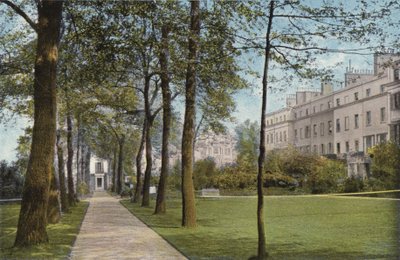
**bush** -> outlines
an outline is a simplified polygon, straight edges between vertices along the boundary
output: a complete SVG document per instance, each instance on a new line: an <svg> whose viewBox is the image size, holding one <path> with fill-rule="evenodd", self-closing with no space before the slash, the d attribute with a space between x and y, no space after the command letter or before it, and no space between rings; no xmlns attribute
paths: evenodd
<svg viewBox="0 0 400 260"><path fill-rule="evenodd" d="M205 188L210 188L214 186L214 180L213 180L216 173L216 164L212 158L207 158L203 160L199 160L195 162L194 167L193 173L194 175L194 186L196 190L199 190Z"/></svg>
<svg viewBox="0 0 400 260"><path fill-rule="evenodd" d="M6 161L1 161L0 164L0 198L6 199L13 198L21 197L22 193L23 186L24 180L23 176L18 172L18 169L15 164L13 164L9 165Z"/></svg>
<svg viewBox="0 0 400 260"><path fill-rule="evenodd" d="M123 185L121 191L119 195L122 197L128 197L132 196L133 192L131 188L126 185Z"/></svg>
<svg viewBox="0 0 400 260"><path fill-rule="evenodd" d="M88 185L84 182L80 182L77 188L77 193L81 195L88 195L90 192Z"/></svg>
<svg viewBox="0 0 400 260"><path fill-rule="evenodd" d="M347 178L344 183L344 192L348 193L353 192L357 192L362 191L364 187L364 183L362 179L360 179L353 177L349 177L351 178Z"/></svg>
<svg viewBox="0 0 400 260"><path fill-rule="evenodd" d="M332 160L322 157L319 161L317 166L314 171L307 176L306 186L310 191L310 192L314 194L334 192L339 192L339 182L346 177L346 165L341 161L336 160Z"/></svg>

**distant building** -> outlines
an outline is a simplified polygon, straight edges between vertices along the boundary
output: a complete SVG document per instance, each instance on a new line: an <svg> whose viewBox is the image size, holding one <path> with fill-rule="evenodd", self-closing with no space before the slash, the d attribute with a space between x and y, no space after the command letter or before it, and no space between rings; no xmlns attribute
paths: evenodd
<svg viewBox="0 0 400 260"><path fill-rule="evenodd" d="M90 177L88 186L90 191L102 191L106 190L111 187L112 183L112 178L111 174L110 167L108 160L103 159L96 156L97 155L92 155L90 159Z"/></svg>
<svg viewBox="0 0 400 260"><path fill-rule="evenodd" d="M213 158L217 166L220 167L225 165L234 163L237 157L236 146L237 140L229 134L222 134L218 135L210 133L208 133L200 136L195 144L195 148L194 155L195 161L204 159L209 158Z"/></svg>
<svg viewBox="0 0 400 260"><path fill-rule="evenodd" d="M389 53L391 54L374 54L374 71L362 70L356 70L349 65L345 74L344 88L336 91L332 91L332 85L328 82L322 82L320 91L299 91L294 95L288 96L285 108L266 115L266 144L267 150L279 149L292 145L301 151L314 153L322 155L335 154L339 157L345 158L347 154L361 152L366 153L368 148L376 144L390 139L400 144L400 54ZM355 161L362 159L358 156Z"/></svg>

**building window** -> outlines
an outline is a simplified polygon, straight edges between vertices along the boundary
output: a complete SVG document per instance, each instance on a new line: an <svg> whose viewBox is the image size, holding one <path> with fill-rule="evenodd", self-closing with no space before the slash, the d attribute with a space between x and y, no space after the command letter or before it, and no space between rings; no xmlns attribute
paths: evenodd
<svg viewBox="0 0 400 260"><path fill-rule="evenodd" d="M284 132L284 142L288 141L287 140L287 134L285 130Z"/></svg>
<svg viewBox="0 0 400 260"><path fill-rule="evenodd" d="M328 143L328 153L331 154L333 153L333 150L332 143Z"/></svg>
<svg viewBox="0 0 400 260"><path fill-rule="evenodd" d="M282 142L282 132L280 132L279 135L279 141Z"/></svg>
<svg viewBox="0 0 400 260"><path fill-rule="evenodd" d="M355 151L358 152L359 150L359 141L357 140L355 140Z"/></svg>
<svg viewBox="0 0 400 260"><path fill-rule="evenodd" d="M340 119L336 119L336 132L340 132Z"/></svg>
<svg viewBox="0 0 400 260"><path fill-rule="evenodd" d="M367 89L366 90L366 97L369 97L371 94L371 89L369 88Z"/></svg>
<svg viewBox="0 0 400 260"><path fill-rule="evenodd" d="M275 142L278 143L278 133L275 133Z"/></svg>
<svg viewBox="0 0 400 260"><path fill-rule="evenodd" d="M295 111L294 116L295 120L297 117L297 113Z"/></svg>
<svg viewBox="0 0 400 260"><path fill-rule="evenodd" d="M313 145L313 153L317 153L317 145Z"/></svg>
<svg viewBox="0 0 400 260"><path fill-rule="evenodd" d="M274 141L273 138L273 134L271 134L270 137L270 141L273 145Z"/></svg>
<svg viewBox="0 0 400 260"><path fill-rule="evenodd" d="M347 154L350 150L349 142L347 140L345 143L346 152Z"/></svg>
<svg viewBox="0 0 400 260"><path fill-rule="evenodd" d="M345 118L345 129L346 131L349 130L349 118L347 115Z"/></svg>
<svg viewBox="0 0 400 260"><path fill-rule="evenodd" d="M383 106L380 110L380 119L381 123L385 122L386 120L386 108L384 107Z"/></svg>
<svg viewBox="0 0 400 260"><path fill-rule="evenodd" d="M336 149L337 152L335 153L340 154L341 153L340 148L340 142L338 142L336 148Z"/></svg>
<svg viewBox="0 0 400 260"><path fill-rule="evenodd" d="M377 134L377 142L380 143L385 143L387 140L387 133L382 133L384 134Z"/></svg>
<svg viewBox="0 0 400 260"><path fill-rule="evenodd" d="M371 111L367 111L366 114L366 125L369 126L371 125Z"/></svg>
<svg viewBox="0 0 400 260"><path fill-rule="evenodd" d="M400 80L400 69L395 69L394 72L394 80Z"/></svg>
<svg viewBox="0 0 400 260"><path fill-rule="evenodd" d="M307 126L305 128L305 138L309 138L310 136L310 128L311 127Z"/></svg>
<svg viewBox="0 0 400 260"><path fill-rule="evenodd" d="M332 121L328 121L328 134L332 134L333 129L331 128L333 128L332 123Z"/></svg>
<svg viewBox="0 0 400 260"><path fill-rule="evenodd" d="M225 155L230 155L230 148L226 148L225 151Z"/></svg>
<svg viewBox="0 0 400 260"><path fill-rule="evenodd" d="M286 115L284 115L284 121L286 121Z"/></svg>
<svg viewBox="0 0 400 260"><path fill-rule="evenodd" d="M374 137L376 136L372 135L369 135L371 136L365 136L364 138L365 146L366 150L374 145L375 145L375 141Z"/></svg>
<svg viewBox="0 0 400 260"><path fill-rule="evenodd" d="M358 93L359 92L355 92L354 95L354 99L355 101L359 100Z"/></svg>
<svg viewBox="0 0 400 260"><path fill-rule="evenodd" d="M282 116L280 116L280 122L282 122Z"/></svg>
<svg viewBox="0 0 400 260"><path fill-rule="evenodd" d="M302 111L299 112L299 117L302 117Z"/></svg>
<svg viewBox="0 0 400 260"><path fill-rule="evenodd" d="M323 136L324 136L324 123L320 123L320 135Z"/></svg>
<svg viewBox="0 0 400 260"><path fill-rule="evenodd" d="M95 167L95 172L98 173L103 173L104 171L103 167L103 163L101 162L96 162Z"/></svg>
<svg viewBox="0 0 400 260"><path fill-rule="evenodd" d="M380 86L380 92L381 94L384 93L384 86Z"/></svg>
<svg viewBox="0 0 400 260"><path fill-rule="evenodd" d="M300 128L300 139L303 139L303 128Z"/></svg>
<svg viewBox="0 0 400 260"><path fill-rule="evenodd" d="M348 102L348 96L345 96L344 99L344 104L347 104Z"/></svg>
<svg viewBox="0 0 400 260"><path fill-rule="evenodd" d="M337 98L336 101L336 106L340 106L340 98Z"/></svg>
<svg viewBox="0 0 400 260"><path fill-rule="evenodd" d="M317 136L317 124L314 124L313 126L313 130L314 136Z"/></svg>
<svg viewBox="0 0 400 260"><path fill-rule="evenodd" d="M214 147L214 154L218 154L218 148L216 147Z"/></svg>
<svg viewBox="0 0 400 260"><path fill-rule="evenodd" d="M313 106L313 113L316 113L316 108L317 107Z"/></svg>
<svg viewBox="0 0 400 260"><path fill-rule="evenodd" d="M320 104L320 111L323 111L323 104Z"/></svg>
<svg viewBox="0 0 400 260"><path fill-rule="evenodd" d="M395 111L396 110L400 109L400 92L396 93L393 96L393 103L392 107Z"/></svg>
<svg viewBox="0 0 400 260"><path fill-rule="evenodd" d="M354 127L355 129L359 128L359 116L360 115L356 114L354 116Z"/></svg>
<svg viewBox="0 0 400 260"><path fill-rule="evenodd" d="M332 102L330 100L328 103L328 108L329 110L332 106Z"/></svg>
<svg viewBox="0 0 400 260"><path fill-rule="evenodd" d="M321 154L325 154L325 149L324 144L321 144Z"/></svg>
<svg viewBox="0 0 400 260"><path fill-rule="evenodd" d="M294 132L295 138L296 141L298 138L298 133L296 128Z"/></svg>

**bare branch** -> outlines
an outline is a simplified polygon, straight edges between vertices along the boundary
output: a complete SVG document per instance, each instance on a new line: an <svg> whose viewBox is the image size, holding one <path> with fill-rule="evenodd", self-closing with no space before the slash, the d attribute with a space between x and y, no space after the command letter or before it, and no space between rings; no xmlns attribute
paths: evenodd
<svg viewBox="0 0 400 260"><path fill-rule="evenodd" d="M23 18L24 18L27 23L34 29L37 34L38 32L38 24L32 21L28 15L19 7L10 1L8 0L0 0L0 3L3 3L9 6L10 7L18 14Z"/></svg>

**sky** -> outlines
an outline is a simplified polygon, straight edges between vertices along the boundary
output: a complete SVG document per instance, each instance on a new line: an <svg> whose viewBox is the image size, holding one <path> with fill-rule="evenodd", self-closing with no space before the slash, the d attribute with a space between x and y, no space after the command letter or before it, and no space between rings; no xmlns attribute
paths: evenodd
<svg viewBox="0 0 400 260"><path fill-rule="evenodd" d="M235 125L243 122L248 119L255 121L260 122L261 112L261 79L249 76L245 76L247 80L253 83L253 88L239 91L235 96L237 104L237 108L233 115L236 119L236 124L230 124L231 131ZM316 62L316 66L327 67L337 65L334 69L335 81L334 86L337 90L339 86L338 82L343 81L345 71L349 61L351 59L352 66L358 69L372 69L372 55L367 56L353 55L341 53L331 53L320 57ZM18 137L23 134L23 129L31 124L26 118L18 118L6 124L0 122L0 160L5 160L10 161L16 159L16 150ZM268 93L267 112L271 112L285 107L285 98L287 94L294 94L296 90L307 89L311 89L318 90L320 85L319 79L305 85L303 84L289 86L281 85L282 90L278 92ZM254 63L251 64L252 68L261 74L264 63L264 58L260 56L254 59ZM332 47L338 47L336 42L326 43ZM356 44L344 46L358 48L362 46ZM1 31L1 24L7 22L0 18L0 29ZM242 62L247 62L243 60Z"/></svg>

